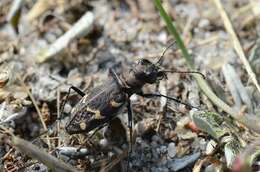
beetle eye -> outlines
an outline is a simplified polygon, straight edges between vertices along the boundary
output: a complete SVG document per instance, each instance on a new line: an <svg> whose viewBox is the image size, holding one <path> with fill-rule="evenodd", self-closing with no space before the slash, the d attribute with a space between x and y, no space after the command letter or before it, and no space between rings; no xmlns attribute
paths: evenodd
<svg viewBox="0 0 260 172"><path fill-rule="evenodd" d="M157 77L160 81L161 80L165 78L167 79L167 75L164 73L166 72L160 71L157 73Z"/></svg>
<svg viewBox="0 0 260 172"><path fill-rule="evenodd" d="M144 65L150 65L151 63L149 60L145 59L140 59L139 62L139 64Z"/></svg>

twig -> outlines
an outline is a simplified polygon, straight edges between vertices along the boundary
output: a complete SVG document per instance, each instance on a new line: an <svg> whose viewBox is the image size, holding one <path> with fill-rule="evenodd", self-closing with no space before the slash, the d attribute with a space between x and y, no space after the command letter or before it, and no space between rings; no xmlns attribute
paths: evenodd
<svg viewBox="0 0 260 172"><path fill-rule="evenodd" d="M44 121L43 117L39 108L36 102L36 101L30 91L25 84L20 75L18 75L18 79L19 79L22 85L26 91L32 101L35 108L39 117L41 122L44 129L44 131L48 131L47 127ZM49 137L50 136L46 135L47 139L47 142L49 149L51 145L50 142Z"/></svg>
<svg viewBox="0 0 260 172"><path fill-rule="evenodd" d="M224 23L224 25L227 31L231 37L231 38L233 45L234 48L238 54L241 60L244 65L247 72L249 76L255 85L257 89L259 92L260 94L260 87L257 82L255 74L252 70L248 61L244 53L243 49L237 36L229 19L227 14L224 9L220 1L221 0L213 0L219 11L222 19Z"/></svg>
<svg viewBox="0 0 260 172"><path fill-rule="evenodd" d="M10 154L14 149L15 148L11 148L1 159L1 160L5 160Z"/></svg>
<svg viewBox="0 0 260 172"><path fill-rule="evenodd" d="M208 38L202 39L204 40L200 40L196 43L197 44L190 47L191 49L207 45L212 44L214 43L214 45L216 41L217 42L220 37L219 34L214 34Z"/></svg>

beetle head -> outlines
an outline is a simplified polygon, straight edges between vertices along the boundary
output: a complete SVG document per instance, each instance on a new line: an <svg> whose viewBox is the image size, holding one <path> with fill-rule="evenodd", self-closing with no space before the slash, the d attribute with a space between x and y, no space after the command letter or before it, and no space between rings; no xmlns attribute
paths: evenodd
<svg viewBox="0 0 260 172"><path fill-rule="evenodd" d="M137 79L143 81L147 83L152 84L156 82L165 78L166 78L166 76L165 72L161 71L160 70L160 66L156 64L155 64L148 60L143 58L138 61L136 66L133 69L134 74Z"/></svg>

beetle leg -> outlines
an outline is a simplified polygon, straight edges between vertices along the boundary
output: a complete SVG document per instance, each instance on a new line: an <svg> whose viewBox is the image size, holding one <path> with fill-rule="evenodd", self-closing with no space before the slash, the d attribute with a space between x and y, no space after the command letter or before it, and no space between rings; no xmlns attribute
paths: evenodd
<svg viewBox="0 0 260 172"><path fill-rule="evenodd" d="M92 131L94 132L89 136L90 141L91 139L97 132L98 131L103 128L107 125L108 125L108 122L105 123L99 126L94 130L96 131Z"/></svg>
<svg viewBox="0 0 260 172"><path fill-rule="evenodd" d="M132 129L132 108L130 99L129 98L127 102L128 118L128 125L130 136L130 147L128 155L127 164L127 170L128 172L129 164L129 155L132 151L133 138Z"/></svg>
<svg viewBox="0 0 260 172"><path fill-rule="evenodd" d="M85 95L85 93L78 88L74 86L71 86L68 91L66 95L66 97L64 101L62 102L61 107L61 114L63 114L64 108L67 101L69 97L71 90L72 89L73 90L81 96L84 97Z"/></svg>
<svg viewBox="0 0 260 172"><path fill-rule="evenodd" d="M130 153L132 150L132 108L130 98L127 103L128 117L128 126L130 133Z"/></svg>
<svg viewBox="0 0 260 172"><path fill-rule="evenodd" d="M170 100L172 100L180 104L182 104L188 107L193 108L200 110L200 108L193 106L187 103L183 102L176 98L167 96L165 95L163 95L159 93L148 93L138 92L140 93L136 93L139 95L146 98L162 97L164 97Z"/></svg>

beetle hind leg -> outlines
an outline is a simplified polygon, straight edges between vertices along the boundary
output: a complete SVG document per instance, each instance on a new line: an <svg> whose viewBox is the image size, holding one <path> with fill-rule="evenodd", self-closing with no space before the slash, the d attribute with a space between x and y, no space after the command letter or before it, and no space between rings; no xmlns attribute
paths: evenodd
<svg viewBox="0 0 260 172"><path fill-rule="evenodd" d="M130 99L129 98L127 103L128 117L128 125L130 137L129 136L130 147L128 152L127 165L127 171L128 171L130 163L130 155L132 152L133 139L132 124L132 108Z"/></svg>

